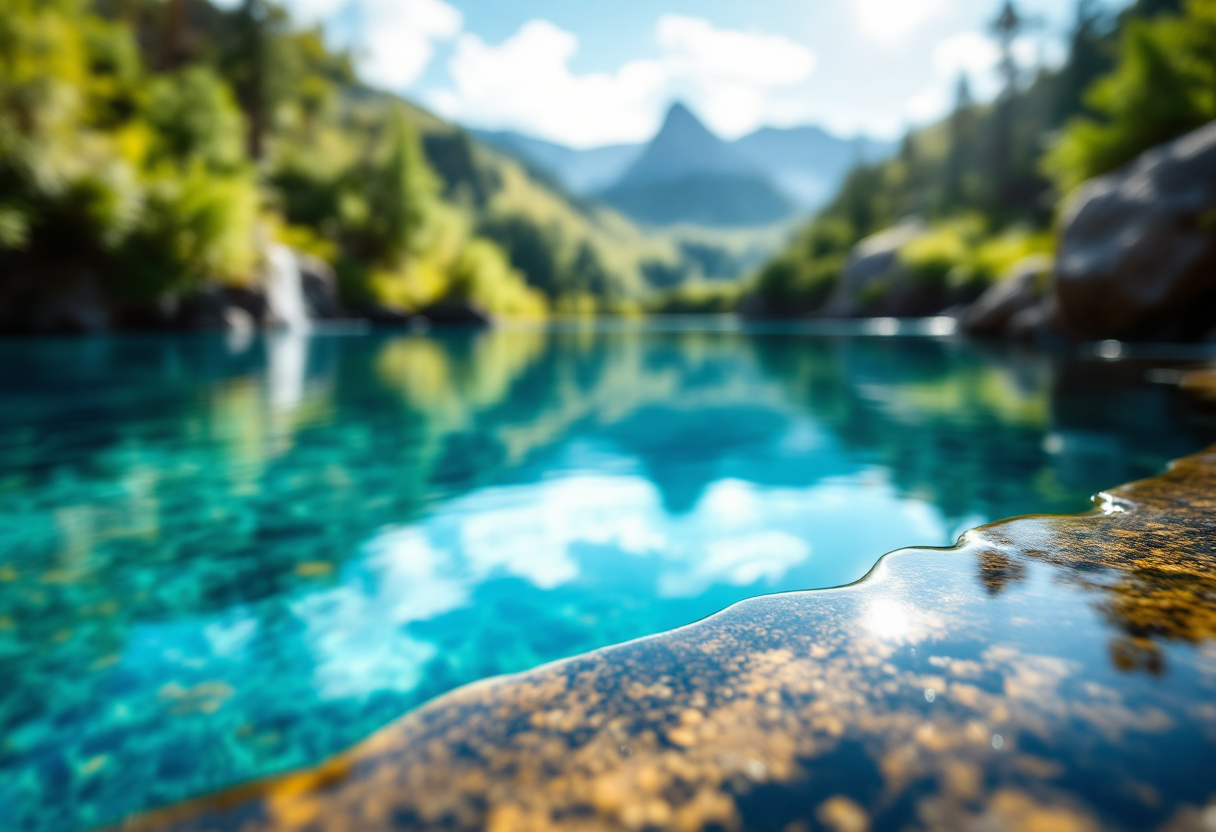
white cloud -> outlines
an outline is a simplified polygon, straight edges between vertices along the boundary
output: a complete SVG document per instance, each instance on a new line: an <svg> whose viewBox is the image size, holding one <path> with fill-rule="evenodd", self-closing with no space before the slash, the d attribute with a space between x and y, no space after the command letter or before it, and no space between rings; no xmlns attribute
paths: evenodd
<svg viewBox="0 0 1216 832"><path fill-rule="evenodd" d="M626 62L614 72L574 74L568 65L578 49L578 37L545 20L531 20L500 45L488 45L473 33L461 37L449 65L453 87L430 94L430 104L450 118L484 126L510 127L576 146L645 140L653 133L665 105L674 98L686 99L716 131L728 136L741 134L774 117L788 120L791 97L787 89L807 79L816 68L813 51L780 35L721 29L700 18L666 14L657 21L655 34L660 57Z"/></svg>
<svg viewBox="0 0 1216 832"><path fill-rule="evenodd" d="M435 41L449 40L459 34L463 26L463 17L459 11L441 0L357 0L356 5L364 21L358 59L358 67L364 78L372 84L395 90L404 90L420 76L433 55ZM324 4L329 0L306 0L314 4Z"/></svg>
<svg viewBox="0 0 1216 832"><path fill-rule="evenodd" d="M733 82L763 86L792 84L806 79L815 69L816 57L809 49L782 36L716 28L705 19L669 14L659 19L656 29L657 42L668 55L668 65L673 72L701 79L721 79Z"/></svg>
<svg viewBox="0 0 1216 832"><path fill-rule="evenodd" d="M923 124L932 122L936 120L949 110L950 102L947 91L939 84L934 84L921 91L910 99L905 106L904 113L914 124Z"/></svg>
<svg viewBox="0 0 1216 832"><path fill-rule="evenodd" d="M957 77L961 72L973 76L979 76L990 72L997 64L1000 58L1000 50L993 40L976 32L964 32L943 39L934 48L932 55L932 63L935 73L940 77Z"/></svg>
<svg viewBox="0 0 1216 832"><path fill-rule="evenodd" d="M486 45L477 35L467 34L460 38L448 67L455 87L432 96L431 103L449 118L491 126L509 126L579 146L641 138L653 129L653 109L660 100L666 79L663 68L654 61L636 61L625 64L615 74L601 73L574 75L567 66L577 49L577 37L543 20L532 20L499 46Z"/></svg>
<svg viewBox="0 0 1216 832"><path fill-rule="evenodd" d="M1001 89L1001 80L997 71L1001 58L1000 48L992 39L978 32L969 31L955 34L940 40L933 49L931 61L934 76L929 85L910 99L905 108L905 114L915 123L927 123L943 117L953 107L956 82L960 75L966 75L970 83L973 96L980 100L992 99ZM1014 60L1020 66L1025 67L1036 63L1045 56L1041 53L1039 44L1030 37L1018 38L1013 45Z"/></svg>
<svg viewBox="0 0 1216 832"><path fill-rule="evenodd" d="M353 50L360 75L369 83L398 92L403 91L419 78L434 55L435 43L453 39L462 32L464 20L460 11L443 0L284 0L293 18L302 25L325 24L327 38L336 46ZM217 0L224 8L235 8L242 0Z"/></svg>
<svg viewBox="0 0 1216 832"><path fill-rule="evenodd" d="M288 0L287 5L294 19L305 25L310 25L324 21L351 4L351 0ZM242 0L224 0L235 4Z"/></svg>
<svg viewBox="0 0 1216 832"><path fill-rule="evenodd" d="M864 36L871 40L886 44L896 43L905 40L924 24L941 14L948 6L947 0L855 0L852 4L859 29Z"/></svg>

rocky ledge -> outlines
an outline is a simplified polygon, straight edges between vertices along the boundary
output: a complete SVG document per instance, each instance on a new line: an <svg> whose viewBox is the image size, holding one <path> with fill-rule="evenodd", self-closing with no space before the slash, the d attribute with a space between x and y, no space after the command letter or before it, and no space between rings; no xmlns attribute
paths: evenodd
<svg viewBox="0 0 1216 832"><path fill-rule="evenodd" d="M829 830L908 829L1081 830L1128 828L1212 832L1216 821L1216 448L1179 462L1164 476L1098 495L1096 511L1073 517L1023 517L971 530L951 549L908 549L886 556L865 580L846 588L756 598L683 629L456 691L390 725L353 750L315 769L126 821L122 830L399 830L430 829L549 830Z"/></svg>

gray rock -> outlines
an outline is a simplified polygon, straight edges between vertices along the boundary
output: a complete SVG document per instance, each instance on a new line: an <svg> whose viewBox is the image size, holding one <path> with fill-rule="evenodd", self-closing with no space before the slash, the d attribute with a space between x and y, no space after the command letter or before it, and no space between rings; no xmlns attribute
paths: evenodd
<svg viewBox="0 0 1216 832"><path fill-rule="evenodd" d="M1033 304L1019 310L1009 318L1006 328L1006 333L1012 338L1022 340L1040 340L1050 337L1053 333L1054 306L1050 298L1043 298Z"/></svg>
<svg viewBox="0 0 1216 832"><path fill-rule="evenodd" d="M876 309L876 302L895 287L908 284L907 270L897 256L903 246L925 233L925 224L919 218L911 218L863 240L856 246L844 268L839 285L818 314L827 317L851 317L866 314L890 314L890 309Z"/></svg>
<svg viewBox="0 0 1216 832"><path fill-rule="evenodd" d="M1149 151L1121 170L1085 183L1069 201L1063 214L1060 247L1052 289L1057 324L1065 334L1075 338L1178 339L1198 337L1216 322L1216 184L1216 125L1215 121L1172 142Z"/></svg>
<svg viewBox="0 0 1216 832"><path fill-rule="evenodd" d="M976 335L1008 335L1011 321L1018 317L1024 324L1029 318L1022 313L1039 305L1043 292L1044 275L1052 271L1052 260L1045 255L1032 255L1018 262L1007 275L991 286L961 314L960 324L964 331Z"/></svg>
<svg viewBox="0 0 1216 832"><path fill-rule="evenodd" d="M466 299L448 298L426 308L421 313L430 323L438 325L452 325L486 327L493 325L494 321L493 316L486 310L474 302Z"/></svg>
<svg viewBox="0 0 1216 832"><path fill-rule="evenodd" d="M350 314L354 317L368 322L373 325L385 327L413 327L426 324L424 320L417 314L396 308L377 304L370 304L351 307Z"/></svg>
<svg viewBox="0 0 1216 832"><path fill-rule="evenodd" d="M267 318L268 305L264 290L217 285L207 285L182 297L168 323L173 328L216 330L250 327L261 325Z"/></svg>
<svg viewBox="0 0 1216 832"><path fill-rule="evenodd" d="M329 264L318 258L296 251L295 255L300 271L301 287L310 317L317 319L337 319L349 317L349 313L338 300L336 273Z"/></svg>

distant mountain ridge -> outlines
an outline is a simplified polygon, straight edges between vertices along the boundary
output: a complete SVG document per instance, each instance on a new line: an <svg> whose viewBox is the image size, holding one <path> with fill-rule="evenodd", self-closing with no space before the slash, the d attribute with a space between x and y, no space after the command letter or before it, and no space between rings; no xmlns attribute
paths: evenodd
<svg viewBox="0 0 1216 832"><path fill-rule="evenodd" d="M622 172L642 154L645 144L619 144L586 149L577 149L510 131L470 130L471 134L483 143L547 170L554 175L565 188L578 195L588 195L609 187L618 180Z"/></svg>
<svg viewBox="0 0 1216 832"><path fill-rule="evenodd" d="M659 131L632 165L627 168L613 187L626 188L678 180L693 176L717 175L737 177L764 175L728 144L710 131L682 104L676 103L671 106Z"/></svg>
<svg viewBox="0 0 1216 832"><path fill-rule="evenodd" d="M670 108L661 131L647 144L622 144L581 150L509 131L472 131L477 138L532 165L550 172L561 185L574 194L602 198L635 218L648 222L706 222L705 215L721 214L719 225L751 224L759 215L772 217L817 209L827 202L856 163L876 163L892 156L897 144L861 136L844 140L817 126L783 128L765 127L728 143L707 130L687 107L677 103ZM700 205L704 199L735 199L738 209Z"/></svg>
<svg viewBox="0 0 1216 832"><path fill-rule="evenodd" d="M682 104L676 103L670 108L660 131L614 185L598 194L599 198L637 220L648 223L666 225L684 223L713 226L745 227L767 225L787 218L795 212L795 205L769 179L762 171L709 130Z"/></svg>
<svg viewBox="0 0 1216 832"><path fill-rule="evenodd" d="M814 125L788 128L764 127L733 142L731 146L754 165L766 172L775 183L803 208L819 207L831 198L849 171L859 163L872 164L888 159L897 149L897 142L875 140L862 136L851 139L841 139Z"/></svg>

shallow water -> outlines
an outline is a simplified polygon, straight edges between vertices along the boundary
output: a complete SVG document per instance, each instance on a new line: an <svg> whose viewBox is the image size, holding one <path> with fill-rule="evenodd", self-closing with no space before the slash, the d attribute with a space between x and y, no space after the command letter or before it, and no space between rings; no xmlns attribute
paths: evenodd
<svg viewBox="0 0 1216 832"><path fill-rule="evenodd" d="M968 526L1019 513L1085 511L1092 492L1159 471L1168 459L1194 451L1216 436L1210 417L1150 378L1160 365L972 346L948 339L721 331L693 323L673 329L636 326L429 335L285 336L241 342L188 336L0 342L0 768L0 829L70 830L321 759L420 703L457 685L686 624L754 594L839 585L861 578L883 552L902 545L948 545Z"/></svg>

